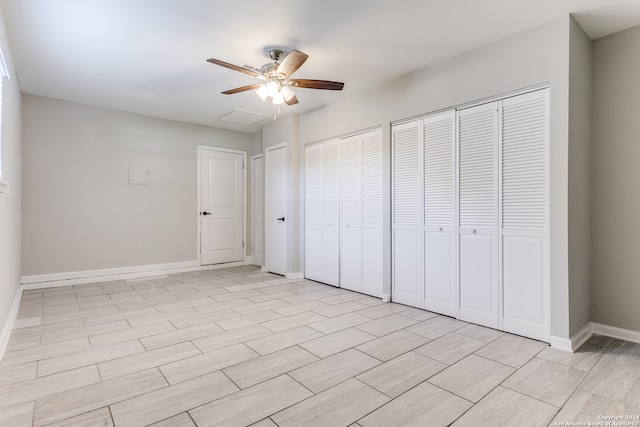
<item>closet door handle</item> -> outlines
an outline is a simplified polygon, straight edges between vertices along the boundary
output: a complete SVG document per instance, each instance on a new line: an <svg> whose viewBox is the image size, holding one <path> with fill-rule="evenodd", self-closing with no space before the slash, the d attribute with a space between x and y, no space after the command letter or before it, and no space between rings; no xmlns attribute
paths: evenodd
<svg viewBox="0 0 640 427"><path fill-rule="evenodd" d="M200 213L204 216L209 215L211 215L211 213L209 212L204 211Z"/></svg>
<svg viewBox="0 0 640 427"><path fill-rule="evenodd" d="M285 221L285 217L279 217L281 218L277 218L277 221L283 222Z"/></svg>

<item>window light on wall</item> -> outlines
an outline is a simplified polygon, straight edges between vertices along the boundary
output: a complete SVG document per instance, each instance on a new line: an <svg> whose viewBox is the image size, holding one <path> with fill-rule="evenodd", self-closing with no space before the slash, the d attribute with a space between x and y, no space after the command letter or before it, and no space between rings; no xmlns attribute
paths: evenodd
<svg viewBox="0 0 640 427"><path fill-rule="evenodd" d="M3 54L0 48L0 194L8 194L8 189L9 185L3 178L3 170L2 166L3 162L2 156L3 150L3 140L2 136L3 114L2 115L3 105L4 86L5 80L9 80L9 76Z"/></svg>

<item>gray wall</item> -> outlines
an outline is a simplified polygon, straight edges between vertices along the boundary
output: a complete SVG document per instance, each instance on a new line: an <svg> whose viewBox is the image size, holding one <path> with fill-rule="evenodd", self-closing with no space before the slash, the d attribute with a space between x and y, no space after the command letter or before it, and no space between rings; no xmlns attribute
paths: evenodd
<svg viewBox="0 0 640 427"><path fill-rule="evenodd" d="M390 139L388 122L456 106L537 85L548 83L551 89L550 199L551 211L551 335L566 338L570 337L568 251L570 238L584 241L578 236L570 236L568 227L569 101L569 59L571 18L566 16L549 23L504 39L407 76L380 87L373 88L362 94L303 115L300 119L300 141L304 144L383 124L386 164L390 164ZM390 216L390 189L386 188L384 197L388 224ZM385 253L385 271L389 271L390 255ZM384 292L390 291L388 277ZM588 264L588 260L573 260ZM577 318L585 317L576 313Z"/></svg>
<svg viewBox="0 0 640 427"><path fill-rule="evenodd" d="M0 10L0 46L11 78L3 82L2 105L2 139L1 143L2 155L2 179L9 183L9 199L4 194L0 195L0 332L4 330L13 303L16 299L20 284L21 248L21 206L22 192L21 103L20 90L17 77L13 68L12 54L7 38L3 17Z"/></svg>
<svg viewBox="0 0 640 427"><path fill-rule="evenodd" d="M592 98L592 41L572 18L570 30L570 41L569 64L570 70L569 91L569 163L568 167L569 183L568 195L569 199L569 306L570 336L576 335L591 319L591 206L591 120Z"/></svg>
<svg viewBox="0 0 640 427"><path fill-rule="evenodd" d="M253 135L171 121L28 95L23 95L23 165L24 187L23 216L23 276L190 261L197 259L197 144L242 150L250 154ZM132 185L128 183L129 164L134 161L149 162L151 185Z"/></svg>
<svg viewBox="0 0 640 427"><path fill-rule="evenodd" d="M637 187L640 182L640 85L637 80L640 75L640 26L595 41L593 45L593 129L592 161L593 173L592 224L593 245L592 260L592 321L640 332L640 257L640 192Z"/></svg>

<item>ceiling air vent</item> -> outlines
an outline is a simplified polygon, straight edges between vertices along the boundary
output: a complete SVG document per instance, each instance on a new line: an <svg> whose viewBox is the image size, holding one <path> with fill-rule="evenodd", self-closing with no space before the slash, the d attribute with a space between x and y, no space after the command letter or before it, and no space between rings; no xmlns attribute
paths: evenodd
<svg viewBox="0 0 640 427"><path fill-rule="evenodd" d="M230 123L246 126L252 126L271 118L270 116L260 113L253 112L249 111L235 108L228 112L217 118L219 120Z"/></svg>

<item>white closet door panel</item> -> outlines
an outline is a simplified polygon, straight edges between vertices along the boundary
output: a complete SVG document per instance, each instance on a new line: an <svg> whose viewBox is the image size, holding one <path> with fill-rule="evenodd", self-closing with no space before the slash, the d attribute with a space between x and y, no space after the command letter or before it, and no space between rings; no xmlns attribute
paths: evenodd
<svg viewBox="0 0 640 427"><path fill-rule="evenodd" d="M341 141L340 146L340 221L343 226L348 225L351 227L359 227L361 222L361 198L362 190L361 167L362 163L361 158L361 143L359 137L352 137Z"/></svg>
<svg viewBox="0 0 640 427"><path fill-rule="evenodd" d="M454 224L455 198L455 111L426 118L423 125L424 157L424 226L444 227L451 228Z"/></svg>
<svg viewBox="0 0 640 427"><path fill-rule="evenodd" d="M322 159L322 146L318 145L306 147L305 180L305 224L320 224L322 220Z"/></svg>
<svg viewBox="0 0 640 427"><path fill-rule="evenodd" d="M422 137L421 120L398 125L392 127L393 149L393 181L392 185L393 201L393 246L392 250L393 258L392 272L393 276L392 291L392 300L401 303L420 308L424 307L424 291L422 274L423 266L422 239L423 180L422 173L423 162L422 155Z"/></svg>
<svg viewBox="0 0 640 427"><path fill-rule="evenodd" d="M425 259L424 273L425 293L425 308L431 311L451 316L457 317L458 313L458 308L454 285L455 281L455 258L457 255L455 248L455 242L452 233L441 231L431 232L428 231L424 233Z"/></svg>
<svg viewBox="0 0 640 427"><path fill-rule="evenodd" d="M548 103L547 90L543 90L503 100L502 139L502 166L503 230L527 229L534 230L547 230L547 186L548 116Z"/></svg>
<svg viewBox="0 0 640 427"><path fill-rule="evenodd" d="M383 187L383 161L382 128L361 135L361 201L362 205L361 228L361 292L372 296L381 297L383 292L383 234L382 230L383 222L383 207L382 203Z"/></svg>
<svg viewBox="0 0 640 427"><path fill-rule="evenodd" d="M324 224L337 225L339 220L339 150L338 141L332 141L322 144L322 220Z"/></svg>
<svg viewBox="0 0 640 427"><path fill-rule="evenodd" d="M372 296L381 297L383 292L383 284L382 280L383 274L383 231L381 227L379 228L362 228L362 292Z"/></svg>
<svg viewBox="0 0 640 427"><path fill-rule="evenodd" d="M502 198L503 268L503 330L548 342L550 338L550 288L547 233L548 229L548 127L549 119L548 90L541 90L503 100L502 117Z"/></svg>
<svg viewBox="0 0 640 427"><path fill-rule="evenodd" d="M455 110L423 119L424 197L424 282L425 308L438 313L454 316L458 315L455 267L457 263L454 237L455 205Z"/></svg>
<svg viewBox="0 0 640 427"><path fill-rule="evenodd" d="M545 239L540 237L503 236L503 256L504 260L503 275L505 285L503 293L504 302L503 329L506 331L545 341L551 338L547 327L549 315L547 302L549 297L545 284L547 275L545 257Z"/></svg>
<svg viewBox="0 0 640 427"><path fill-rule="evenodd" d="M322 247L321 251L322 267L322 277L321 282L335 286L339 286L339 280L340 256L339 249L340 245L339 236L339 228L337 224L333 225L322 225Z"/></svg>
<svg viewBox="0 0 640 427"><path fill-rule="evenodd" d="M322 145L306 146L305 153L306 157L305 162L305 277L314 280L320 281L323 279L322 272L322 181Z"/></svg>
<svg viewBox="0 0 640 427"><path fill-rule="evenodd" d="M498 138L498 103L490 103L460 111L458 125L459 151L459 222L462 232L464 227L490 229L497 227L498 202L497 184L498 174L497 150Z"/></svg>
<svg viewBox="0 0 640 427"><path fill-rule="evenodd" d="M500 326L499 308L498 239L498 155L499 129L498 102L494 102L459 111L458 120L459 169L459 300L460 319L495 328Z"/></svg>
<svg viewBox="0 0 640 427"><path fill-rule="evenodd" d="M498 293L498 276L496 255L497 241L496 236L486 235L468 235L460 234L460 319L492 328L499 328Z"/></svg>
<svg viewBox="0 0 640 427"><path fill-rule="evenodd" d="M362 288L362 229L355 227L341 227L340 242L340 286L346 289L361 292Z"/></svg>
<svg viewBox="0 0 640 427"><path fill-rule="evenodd" d="M379 129L363 135L361 143L362 173L361 183L362 199L362 220L363 226L367 226L382 227L383 219L383 208L382 204L383 184L383 163L382 140L382 130Z"/></svg>
<svg viewBox="0 0 640 427"><path fill-rule="evenodd" d="M339 162L338 140L306 147L305 213L305 277L333 285L338 287L339 281Z"/></svg>
<svg viewBox="0 0 640 427"><path fill-rule="evenodd" d="M418 229L395 229L394 234L393 297L393 301L419 308L424 308L424 291L421 272L422 268L422 242L421 231Z"/></svg>
<svg viewBox="0 0 640 427"><path fill-rule="evenodd" d="M423 186L422 179L421 133L419 121L396 126L393 126L393 225L417 225L421 223L422 213Z"/></svg>
<svg viewBox="0 0 640 427"><path fill-rule="evenodd" d="M323 281L322 266L322 226L319 224L307 224L305 228L305 277L312 280Z"/></svg>

